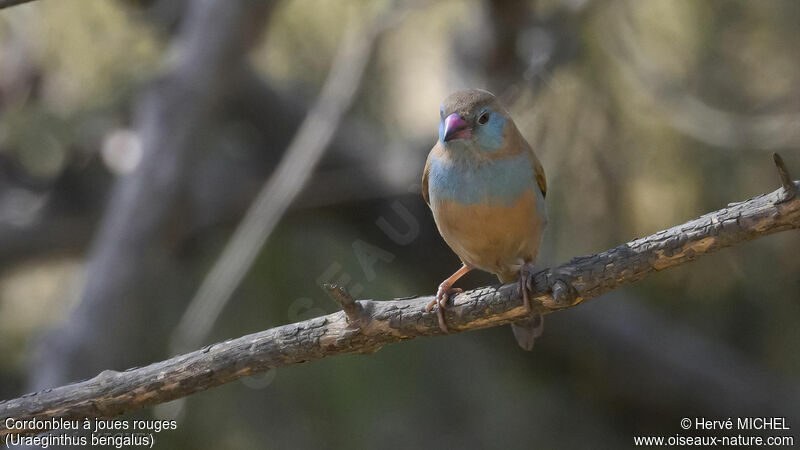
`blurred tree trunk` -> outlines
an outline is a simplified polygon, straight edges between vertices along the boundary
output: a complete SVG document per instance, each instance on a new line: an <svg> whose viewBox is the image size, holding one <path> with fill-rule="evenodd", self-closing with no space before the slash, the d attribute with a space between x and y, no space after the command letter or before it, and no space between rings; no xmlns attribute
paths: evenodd
<svg viewBox="0 0 800 450"><path fill-rule="evenodd" d="M175 205L186 186L189 169L197 156L198 138L209 124L213 113L234 90L236 77L231 75L244 70L246 53L257 40L273 4L256 0L202 0L188 3L185 18L170 50L171 63L166 74L153 82L140 101L136 111L137 130L142 143L143 157L135 171L116 182L90 253L87 276L79 306L61 328L53 332L39 343L30 370L30 387L38 390L88 376L102 368L127 366L151 359L160 352L167 330L165 326L154 326L169 308L170 287L181 281L181 265L164 240L174 236Z"/></svg>

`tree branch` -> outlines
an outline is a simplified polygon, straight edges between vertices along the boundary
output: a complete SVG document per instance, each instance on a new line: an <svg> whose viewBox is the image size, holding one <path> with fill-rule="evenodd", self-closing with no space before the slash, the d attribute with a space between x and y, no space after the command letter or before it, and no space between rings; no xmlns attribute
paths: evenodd
<svg viewBox="0 0 800 450"><path fill-rule="evenodd" d="M22 431L6 429L5 419L108 417L179 398L259 372L341 354L373 353L386 344L419 337L441 335L435 312L424 312L430 297L398 299L391 301L361 300L351 305L345 292L339 292L339 302L348 307L348 315L343 311L233 339L164 361L122 372L105 371L90 380L26 395L20 398L0 402L0 436ZM569 308L616 288L639 280L651 273L691 261L705 254L780 231L800 228L800 198L796 194L800 182L794 181L788 191L785 187L704 215L691 221L597 254L579 257L559 266L542 270L536 273L532 304L535 311L544 314ZM516 282L503 285L484 287L457 295L445 315L451 332L460 332L508 324L527 316ZM556 287L574 292L570 301L557 301L553 294ZM787 172L775 159L780 171Z"/></svg>

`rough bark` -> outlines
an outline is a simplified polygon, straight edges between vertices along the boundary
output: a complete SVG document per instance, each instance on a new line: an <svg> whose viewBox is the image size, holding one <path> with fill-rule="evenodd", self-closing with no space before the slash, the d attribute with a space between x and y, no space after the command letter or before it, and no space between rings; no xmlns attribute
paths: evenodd
<svg viewBox="0 0 800 450"><path fill-rule="evenodd" d="M331 287L333 297L344 307L344 311L214 344L199 350L144 367L130 369L124 372L106 371L92 379L54 389L49 389L0 403L0 437L15 431L5 428L5 418L26 419L107 417L179 398L259 372L336 355L375 352L385 345L403 340L442 334L434 311L424 312L430 297L396 299L392 301L353 300L341 289ZM579 257L559 266L542 270L535 275L536 286L532 302L535 311L544 314L572 307L618 287L640 280L650 273L682 264L723 248L781 231L800 228L800 197L796 196L799 182L790 182L780 159L776 158L783 187L774 192L736 203L683 224L597 254ZM508 324L527 315L516 283L474 289L456 296L444 315L452 333Z"/></svg>

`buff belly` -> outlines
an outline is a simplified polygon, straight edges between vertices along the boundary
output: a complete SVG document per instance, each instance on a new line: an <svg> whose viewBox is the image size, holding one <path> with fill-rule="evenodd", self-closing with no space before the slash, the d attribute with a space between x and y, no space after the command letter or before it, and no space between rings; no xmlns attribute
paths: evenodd
<svg viewBox="0 0 800 450"><path fill-rule="evenodd" d="M435 221L443 238L464 263L479 269L496 274L503 282L512 280L523 263L535 260L547 222L543 198L531 189L525 191L510 205L482 203L464 204L451 200L433 198L431 204Z"/></svg>

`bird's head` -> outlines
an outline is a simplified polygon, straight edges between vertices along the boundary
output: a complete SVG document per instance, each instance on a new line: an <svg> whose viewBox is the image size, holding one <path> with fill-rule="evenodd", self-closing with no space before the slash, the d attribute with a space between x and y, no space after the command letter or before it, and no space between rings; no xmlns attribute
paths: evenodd
<svg viewBox="0 0 800 450"><path fill-rule="evenodd" d="M478 89L471 89L453 93L445 99L441 107L441 120L439 128L439 140L444 147L450 150L469 150L491 153L503 144L505 125L510 119L508 114L493 94L487 91Z"/></svg>

